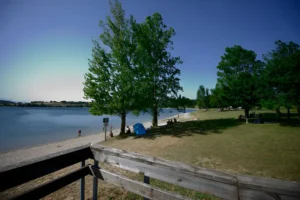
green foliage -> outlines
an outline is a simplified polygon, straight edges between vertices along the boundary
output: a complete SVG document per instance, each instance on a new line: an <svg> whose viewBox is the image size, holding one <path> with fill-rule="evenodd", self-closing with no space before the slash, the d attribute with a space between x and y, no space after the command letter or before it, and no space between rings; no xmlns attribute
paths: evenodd
<svg viewBox="0 0 300 200"><path fill-rule="evenodd" d="M202 85L200 85L197 92L197 97L196 101L198 106L198 108L209 108L210 106L210 93L208 88L206 88Z"/></svg>
<svg viewBox="0 0 300 200"><path fill-rule="evenodd" d="M286 43L279 40L275 42L276 48L272 50L267 54L263 56L266 63L266 68L264 72L264 83L262 88L264 95L262 100L262 104L266 107L271 109L278 108L281 106L283 106L289 109L294 105L300 107L300 49L299 45L292 42Z"/></svg>
<svg viewBox="0 0 300 200"><path fill-rule="evenodd" d="M210 101L210 106L214 108L219 108L223 109L221 108L228 106L227 102L226 101L225 95L223 90L221 84L217 83L214 89L211 89L211 94L209 99Z"/></svg>
<svg viewBox="0 0 300 200"><path fill-rule="evenodd" d="M183 90L179 83L180 79L177 77L180 75L180 71L177 67L177 65L182 63L179 57L173 57L169 51L173 49L173 42L171 39L175 34L174 28L168 28L163 22L163 17L158 13L156 13L151 16L148 16L145 21L139 24L134 20L132 18L131 22L133 29L133 38L138 44L134 52L135 54L134 61L138 72L135 77L138 80L136 84L140 97L138 100L140 105L139 109L151 113L153 117L153 126L157 126L157 117L161 109L167 105L170 97L176 96L178 91Z"/></svg>
<svg viewBox="0 0 300 200"><path fill-rule="evenodd" d="M179 112L183 112L185 113L186 108L190 107L194 107L195 106L193 101L190 99L186 97L180 95L176 98L177 97L170 98L169 102L169 106L167 107L176 108Z"/></svg>
<svg viewBox="0 0 300 200"><path fill-rule="evenodd" d="M84 98L92 100L90 112L94 115L104 115L102 114L116 115L120 116L122 121L121 128L121 133L125 133L126 114L135 108L134 99L135 99L134 68L132 65L132 56L133 47L137 45L133 43L129 20L125 19L125 14L120 2L116 1L110 1L110 9L112 16L108 16L105 23L100 21L99 26L103 29L103 33L100 36L101 43L94 39L94 47L92 51L92 59L89 60L89 72L85 74L84 91Z"/></svg>
<svg viewBox="0 0 300 200"><path fill-rule="evenodd" d="M246 119L248 116L249 110L259 102L259 98L258 91L259 82L263 68L263 63L256 59L256 55L253 51L244 49L240 46L235 46L225 49L226 53L222 56L217 68L218 82L221 86L223 90L224 98L230 105L236 107L241 106L245 109Z"/></svg>
<svg viewBox="0 0 300 200"><path fill-rule="evenodd" d="M174 29L168 28L163 22L161 15L157 13L151 16L147 17L145 21L138 24L132 16L128 19L125 18L125 13L119 1L115 0L114 2L110 1L111 15L107 17L105 22L100 21L99 26L104 30L100 37L100 41L94 40L94 47L92 51L92 59L89 60L89 72L85 74L84 91L85 98L92 100L90 112L95 115L100 115L107 114L120 116L122 121L121 128L121 133L125 132L126 114L131 111L137 115L141 112L150 112L153 116L153 125L157 126L157 118L160 110L168 103L169 97L176 96L178 91L182 89L179 83L180 70L175 65L182 63L179 57L172 57L169 50L173 48L171 39L175 34Z"/></svg>

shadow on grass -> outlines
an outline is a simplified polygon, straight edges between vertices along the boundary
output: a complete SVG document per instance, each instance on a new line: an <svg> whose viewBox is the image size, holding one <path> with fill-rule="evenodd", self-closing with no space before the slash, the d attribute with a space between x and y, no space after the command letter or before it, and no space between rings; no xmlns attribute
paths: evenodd
<svg viewBox="0 0 300 200"><path fill-rule="evenodd" d="M210 133L221 134L223 129L225 129L231 127L237 126L244 122L241 122L237 120L232 118L227 118L229 119L215 119L211 120L195 121L179 122L174 124L168 125L152 128L148 130L147 134L142 136L138 136L133 134L126 136L129 137L134 137L135 139L139 138L154 139L161 136L165 135L169 135L180 138L186 136L190 136L194 134L197 134L206 135Z"/></svg>
<svg viewBox="0 0 300 200"><path fill-rule="evenodd" d="M300 127L300 121L297 113L290 113L290 119L287 118L287 114L285 113L281 113L280 119L277 118L276 113L261 113L263 114L263 118L265 122L279 123L282 126L299 127Z"/></svg>

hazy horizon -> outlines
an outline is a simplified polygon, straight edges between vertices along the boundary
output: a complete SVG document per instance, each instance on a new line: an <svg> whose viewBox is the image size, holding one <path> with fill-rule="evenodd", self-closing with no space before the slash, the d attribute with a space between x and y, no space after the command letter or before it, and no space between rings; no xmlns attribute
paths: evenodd
<svg viewBox="0 0 300 200"><path fill-rule="evenodd" d="M88 70L88 60L91 56L91 50L93 46L92 39L98 37L102 30L98 26L99 20L103 20L109 13L109 7L108 0L97 1L93 0L46 0L42 1L34 0L20 0L16 1L2 0L0 4L0 42L3 48L0 49L0 99L25 102L36 101L88 101L83 98L83 90L84 75ZM171 54L182 58L183 64L178 66L181 71L181 84L184 90L183 95L194 100L199 85L203 85L208 88L214 88L216 81L216 67L225 51L225 47L236 45L255 51L261 60L262 55L275 47L274 43L276 40L300 42L300 25L298 20L300 16L300 1L294 0L281 1L257 0L250 1L224 0L199 1L195 0L185 1L173 0L157 1L121 0L127 15L133 14L137 21L142 21L148 16L158 12L162 14L165 23L175 29L177 35L173 38L175 50Z"/></svg>

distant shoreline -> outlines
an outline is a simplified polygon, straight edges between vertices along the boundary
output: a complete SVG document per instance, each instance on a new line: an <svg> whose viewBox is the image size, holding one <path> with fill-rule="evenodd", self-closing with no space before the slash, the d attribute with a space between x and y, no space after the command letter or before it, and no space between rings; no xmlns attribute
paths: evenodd
<svg viewBox="0 0 300 200"><path fill-rule="evenodd" d="M85 107L89 107L91 106L77 105L20 105L22 106L16 105L0 105L0 107L59 107L63 108L68 107L72 108L70 107L75 108L73 107L80 108Z"/></svg>
<svg viewBox="0 0 300 200"><path fill-rule="evenodd" d="M35 101L27 103L19 102L18 103L6 101L0 100L0 107L91 107L91 103L89 102L70 102L64 101L58 102L54 101L48 102L39 101Z"/></svg>

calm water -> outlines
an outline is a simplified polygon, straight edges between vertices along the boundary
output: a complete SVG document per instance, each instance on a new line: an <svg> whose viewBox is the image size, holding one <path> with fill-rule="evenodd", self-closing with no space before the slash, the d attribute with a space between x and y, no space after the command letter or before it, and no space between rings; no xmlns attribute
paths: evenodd
<svg viewBox="0 0 300 200"><path fill-rule="evenodd" d="M103 128L103 123L102 121L103 117L109 117L109 125L112 125L114 130L120 128L120 117L114 116L94 116L89 113L87 108L33 108L11 107L0 107L0 152L2 152L27 147L73 138L77 136L77 132L80 128L83 136L102 132ZM151 121L151 116L147 114L136 116L128 113L125 124L132 125L139 122L144 122ZM177 110L169 109L164 109L158 118L161 119L165 118L178 114ZM192 109L187 109L186 112L192 112Z"/></svg>

